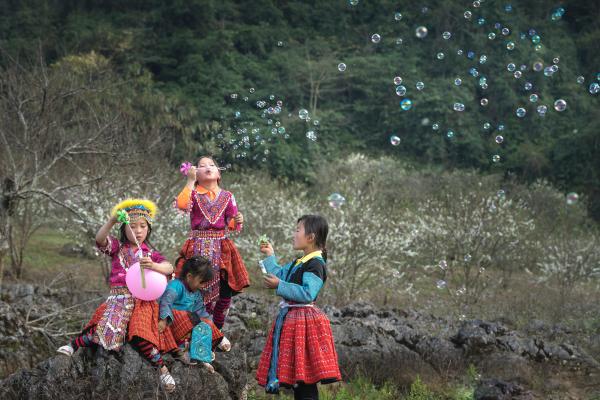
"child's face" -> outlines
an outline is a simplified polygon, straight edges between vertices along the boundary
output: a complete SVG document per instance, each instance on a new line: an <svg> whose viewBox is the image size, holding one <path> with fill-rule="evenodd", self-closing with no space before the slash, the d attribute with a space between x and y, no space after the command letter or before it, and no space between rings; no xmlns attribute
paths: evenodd
<svg viewBox="0 0 600 400"><path fill-rule="evenodd" d="M196 291L206 287L207 283L207 282L202 281L201 277L190 273L189 272L186 276L186 283L191 292Z"/></svg>
<svg viewBox="0 0 600 400"><path fill-rule="evenodd" d="M306 234L304 228L303 222L302 221L297 224L296 230L294 234L293 241L293 248L296 250L303 250L310 246L314 241L314 234Z"/></svg>
<svg viewBox="0 0 600 400"><path fill-rule="evenodd" d="M217 181L220 177L220 172L218 168L213 160L209 158L201 158L198 163L196 177L197 175L197 180L202 181Z"/></svg>
<svg viewBox="0 0 600 400"><path fill-rule="evenodd" d="M140 218L134 222L131 222L129 225L131 229L126 228L125 230L127 238L131 243L135 243L137 238L137 242L141 244L141 243L145 241L148 234L148 228L149 230L148 222L144 218Z"/></svg>

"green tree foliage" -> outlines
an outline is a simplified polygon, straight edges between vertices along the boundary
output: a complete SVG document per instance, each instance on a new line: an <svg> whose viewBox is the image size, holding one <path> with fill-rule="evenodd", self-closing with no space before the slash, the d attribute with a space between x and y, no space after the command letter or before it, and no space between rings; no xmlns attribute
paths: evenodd
<svg viewBox="0 0 600 400"><path fill-rule="evenodd" d="M216 153L223 161L243 167L266 166L273 175L315 182L314 165L324 158L335 159L351 151L394 154L416 162L452 168L471 168L517 176L529 182L541 177L548 178L564 190L585 193L594 216L600 219L600 110L598 97L586 91L600 69L600 53L594 50L600 36L600 2L563 1L565 16L556 22L549 18L557 2L542 0L514 3L512 12L505 12L505 1L487 0L478 9L462 2L434 0L427 3L428 11L423 14L420 2L362 1L351 7L347 1L265 0L239 2L228 0L74 1L31 0L22 2L8 1L0 3L0 38L3 49L14 54L29 54L42 44L50 63L71 54L96 52L108 58L124 79L149 73L153 88L171 100L180 127L170 156L172 163L206 152ZM246 157L239 157L243 149L221 146L226 138L235 138L236 122L232 116L248 94L249 104L272 93L285 102L280 119L290 138L269 144L270 153L263 164L264 148L249 149ZM312 118L320 120L317 143L306 141L307 126L296 118L300 107L309 110ZM402 76L414 105L410 111L402 111L391 80L397 75ZM539 118L523 87L525 80L532 82L540 103L549 106L548 116ZM546 66L558 55L560 71L550 78L530 71L533 61L542 60ZM505 142L501 147L494 143L494 130L484 131L483 123L505 124ZM521 40L519 34L533 28L542 36L543 49L535 51L529 38ZM505 66L510 62L529 66L524 78L515 79ZM490 87L483 91L467 70L475 65ZM551 109L555 99L566 98L569 109L561 114ZM427 26L430 34L422 40L415 37L416 26ZM389 146L388 136L393 133L403 138L400 147ZM493 26L496 21L512 30L506 38ZM476 54L474 61L456 54L459 48ZM454 102L464 102L467 111L458 113L451 109ZM522 106L528 109L526 118L516 118L515 109ZM259 124L260 117L256 111L243 116ZM372 33L379 33L383 39L376 46L370 40ZM413 87L418 80L425 82L425 90L418 93ZM491 155L497 153L503 158L500 164L491 163ZM460 89L451 84L458 75L464 80ZM336 67L339 62L347 63L347 70L341 74ZM506 51L507 40L515 41L515 51ZM481 97L490 99L487 108L478 104ZM474 17L467 21L462 15L469 8ZM586 76L585 85L575 83L578 75ZM480 54L488 57L486 64L477 64ZM450 141L445 135L449 128L456 134ZM444 31L452 32L451 40L441 38ZM398 10L404 15L400 21L393 20ZM239 93L238 101L231 101L230 93ZM430 128L435 121L441 126L437 132ZM489 31L497 33L494 40L487 39ZM480 16L486 19L481 27L476 22ZM446 54L443 60L435 59L438 52ZM249 87L257 90L249 96Z"/></svg>

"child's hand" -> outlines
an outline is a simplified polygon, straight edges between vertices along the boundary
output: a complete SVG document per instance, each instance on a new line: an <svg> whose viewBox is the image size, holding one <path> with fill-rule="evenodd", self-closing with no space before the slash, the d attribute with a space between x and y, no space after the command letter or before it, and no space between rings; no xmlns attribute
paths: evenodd
<svg viewBox="0 0 600 400"><path fill-rule="evenodd" d="M266 243L262 242L260 246L260 252L268 256L270 256L274 254L274 251L272 245L269 243L268 242Z"/></svg>
<svg viewBox="0 0 600 400"><path fill-rule="evenodd" d="M280 279L275 276L271 274L268 274L263 277L266 288L275 289L278 287Z"/></svg>
<svg viewBox="0 0 600 400"><path fill-rule="evenodd" d="M243 213L239 212L234 216L235 223L239 225L243 224L244 219L242 214Z"/></svg>
<svg viewBox="0 0 600 400"><path fill-rule="evenodd" d="M191 166L188 171L187 175L188 181L195 182L197 178L196 175L197 169L195 166Z"/></svg>
<svg viewBox="0 0 600 400"><path fill-rule="evenodd" d="M152 258L145 256L147 257L144 257L140 258L140 266L146 269L154 270L156 269L155 264L151 259Z"/></svg>
<svg viewBox="0 0 600 400"><path fill-rule="evenodd" d="M162 333L165 329L167 325L167 324L166 320L162 319L158 321L158 329L159 333Z"/></svg>

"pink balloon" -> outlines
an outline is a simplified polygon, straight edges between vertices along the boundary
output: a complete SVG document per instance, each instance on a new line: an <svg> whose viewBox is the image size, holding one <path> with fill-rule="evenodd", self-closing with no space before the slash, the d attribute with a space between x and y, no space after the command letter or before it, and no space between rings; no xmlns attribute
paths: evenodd
<svg viewBox="0 0 600 400"><path fill-rule="evenodd" d="M145 288L142 287L141 275L139 262L136 262L128 268L126 276L126 283L128 288L134 297L143 300L149 301L158 299L164 293L167 283L167 279L165 275L155 271L147 269L144 270L145 280Z"/></svg>

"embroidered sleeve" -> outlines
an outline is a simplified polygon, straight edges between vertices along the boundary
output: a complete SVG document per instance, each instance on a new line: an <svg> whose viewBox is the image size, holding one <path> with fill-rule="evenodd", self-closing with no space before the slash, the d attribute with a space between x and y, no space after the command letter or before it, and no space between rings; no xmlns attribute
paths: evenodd
<svg viewBox="0 0 600 400"><path fill-rule="evenodd" d="M114 237L109 235L107 238L107 243L105 246L101 246L100 244L96 242L96 245L99 251L104 254L109 256L113 256L118 252L120 245L119 241Z"/></svg>
<svg viewBox="0 0 600 400"><path fill-rule="evenodd" d="M197 325L201 320L201 318L208 318L209 316L208 312L206 310L204 303L203 297L199 296L198 300L194 303L191 313L190 317L192 320L192 324Z"/></svg>
<svg viewBox="0 0 600 400"><path fill-rule="evenodd" d="M179 194L176 200L177 208L183 211L189 211L191 207L190 206L192 201L191 198L192 194L192 190L186 186L185 186Z"/></svg>
<svg viewBox="0 0 600 400"><path fill-rule="evenodd" d="M289 263L284 266L280 266L277 261L276 255L272 255L261 261L268 273L276 276L281 279L283 279L289 269L292 265L292 263Z"/></svg>
<svg viewBox="0 0 600 400"><path fill-rule="evenodd" d="M160 252L153 250L151 253L150 257L152 261L159 264L165 261L166 261L166 259Z"/></svg>
<svg viewBox="0 0 600 400"><path fill-rule="evenodd" d="M166 319L169 325L173 322L173 311L172 313L173 305L176 300L180 298L183 292L183 287L181 283L178 279L170 281L165 291L159 300L159 319Z"/></svg>
<svg viewBox="0 0 600 400"><path fill-rule="evenodd" d="M302 278L302 285L287 282L280 280L276 293L285 299L301 303L309 303L315 300L319 292L323 285L323 280L312 272L304 272Z"/></svg>
<svg viewBox="0 0 600 400"><path fill-rule="evenodd" d="M224 217L225 215L225 221L227 225L230 230L241 231L243 225L238 225L233 218L237 215L238 211L239 211L237 205L235 198L233 194L231 194L231 197L225 210Z"/></svg>

